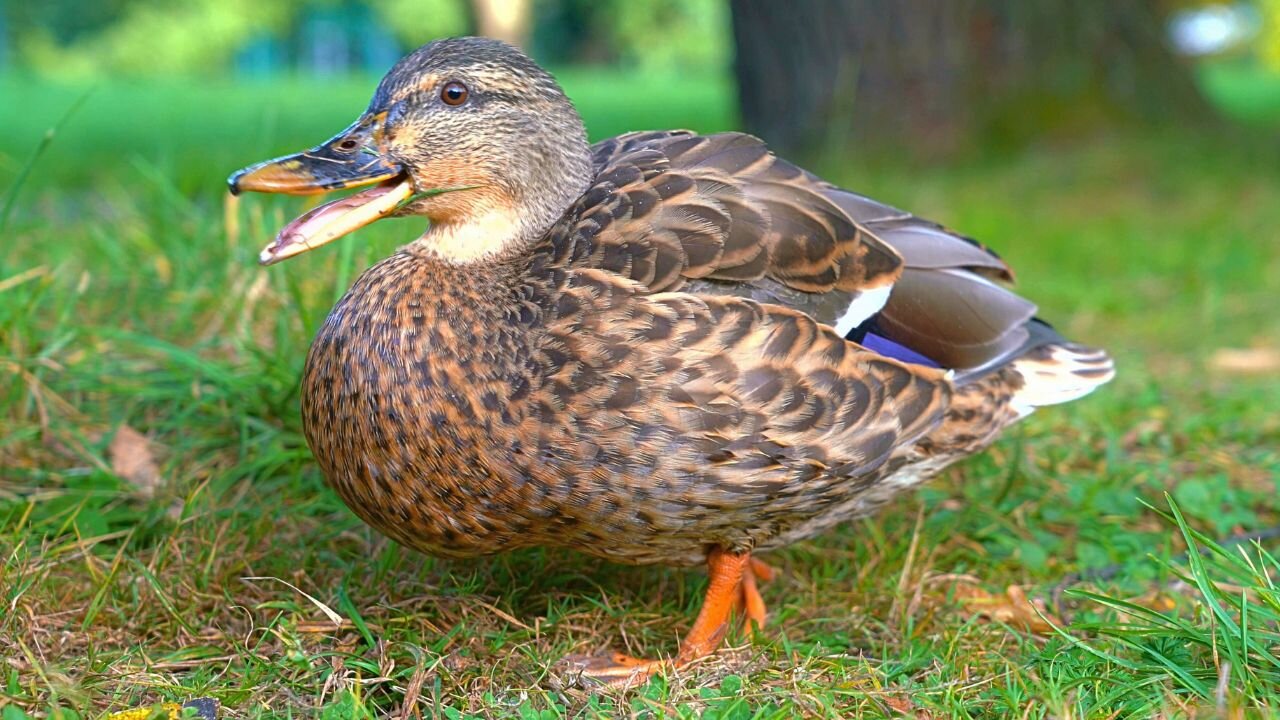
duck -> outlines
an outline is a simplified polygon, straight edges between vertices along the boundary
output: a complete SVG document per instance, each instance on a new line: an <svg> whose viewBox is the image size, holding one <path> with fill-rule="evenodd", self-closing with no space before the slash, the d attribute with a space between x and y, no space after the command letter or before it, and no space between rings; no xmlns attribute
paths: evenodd
<svg viewBox="0 0 1280 720"><path fill-rule="evenodd" d="M484 37L434 40L404 57L380 81L366 110L348 128L310 150L248 166L229 177L229 191L307 195L360 188L291 220L260 253L266 266L321 247L385 217L425 219L423 233L362 273L332 309L310 347L302 379L301 410L306 440L328 484L361 520L405 547L447 559L473 557L537 546L566 548L617 563L706 568L709 577L703 604L675 653L650 660L607 651L563 659L584 684L626 687L710 655L735 625L763 627L768 613L759 587L774 571L758 557L871 514L961 459L979 452L1033 409L1081 398L1114 377L1114 363L1105 351L1069 341L1038 316L1035 304L1011 291L1012 271L995 251L945 227L830 183L774 154L761 139L740 132L638 131L590 144L581 116L553 76L512 45Z"/></svg>

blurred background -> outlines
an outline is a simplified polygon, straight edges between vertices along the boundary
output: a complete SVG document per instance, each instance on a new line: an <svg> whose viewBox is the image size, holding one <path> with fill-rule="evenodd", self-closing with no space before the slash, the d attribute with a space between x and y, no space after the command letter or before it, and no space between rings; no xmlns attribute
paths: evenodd
<svg viewBox="0 0 1280 720"><path fill-rule="evenodd" d="M679 619L684 574L582 568L582 561L532 553L465 566L421 559L377 538L326 489L300 432L298 381L311 337L356 274L423 230L417 219L388 220L274 268L257 267L257 252L313 199L227 195L224 180L235 168L323 142L360 115L381 75L404 53L439 36L481 32L520 44L559 78L596 139L641 129L748 130L829 180L955 228L997 249L1018 273L1019 287L1066 336L1107 348L1118 358L1118 380L1086 400L1038 413L1002 442L877 518L779 555L796 581L778 592L784 617L822 618L791 636L804 651L838 663L850 688L866 682L863 649L885 659L884 685L917 688L917 668L937 668L936 689L909 695L977 703L962 712L936 699L938 717L996 710L989 696L1007 681L1010 698L1081 698L1093 690L1031 689L1060 673L1059 645L953 645L960 661L920 638L969 631L963 616L914 615L914 631L875 633L863 622L900 615L898 567L976 574L993 587L1021 585L1042 596L1067 578L1095 577L1124 598L1148 594L1161 571L1147 555L1172 556L1183 547L1153 510L1171 492L1195 527L1213 538L1280 525L1280 94L1280 1L824 0L0 0L0 606L0 658L48 657L40 682L9 680L0 697L29 708L71 697L83 711L171 690L243 687L225 702L327 697L329 660L279 666L254 660L312 646L290 640L237 650L230 671L218 670L233 645L284 618L284 639L315 613L276 586L245 584L244 575L285 577L439 659L457 639L489 633L436 691L447 699L527 682L526 654L542 662L584 642L581 627L618 628L605 611ZM1150 716L1165 689L1201 672L1205 698L1223 686L1213 658L1186 656L1187 673L1148 660L1133 681L1151 705L1051 712L1056 716ZM356 650L369 677L419 662L398 643L369 642ZM525 619L559 613L525 636L505 624L456 630L484 615L473 594ZM364 690L379 716L401 702L390 684ZM671 647L671 622L640 627L647 647ZM155 660L202 671L160 676L135 673ZM777 672L779 703L792 696L791 675ZM417 602L425 586L453 599ZM263 672L280 666L292 673L288 685ZM812 692L827 693L833 681L816 673ZM767 661L785 669L793 655L780 650ZM928 562L911 564L918 534Z"/></svg>
<svg viewBox="0 0 1280 720"><path fill-rule="evenodd" d="M361 110L375 80L402 54L435 37L479 33L511 41L557 72L587 115L595 136L673 124L700 130L747 128L786 152L856 160L874 150L933 160L966 151L1016 148L1123 124L1184 125L1219 115L1245 122L1268 124L1280 116L1280 0L1246 0L1232 4L1195 0L1148 0L1119 4L971 0L939 6L927 0L810 0L791 7L755 0L653 0L190 0L0 1L0 98L6 108L0 126L0 176L12 179L47 128L88 91L83 113L30 184L83 183L136 160L169 165L186 191L208 184L215 163L234 164L290 142L318 140Z"/></svg>

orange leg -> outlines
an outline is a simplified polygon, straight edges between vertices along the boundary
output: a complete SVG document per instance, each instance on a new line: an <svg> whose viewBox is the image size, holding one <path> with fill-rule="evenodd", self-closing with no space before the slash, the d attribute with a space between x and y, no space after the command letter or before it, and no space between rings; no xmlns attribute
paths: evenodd
<svg viewBox="0 0 1280 720"><path fill-rule="evenodd" d="M683 666L714 651L727 632L732 616L745 605L747 618L763 624L766 610L755 585L755 572L749 553L735 554L717 549L708 554L707 562L710 579L703 605L691 629L682 642L677 657L672 660L646 660L633 658L622 653L600 656L566 658L566 662L581 674L582 678L612 687L632 687L645 681L655 673L665 668Z"/></svg>
<svg viewBox="0 0 1280 720"><path fill-rule="evenodd" d="M741 585L741 600L744 610L744 629L749 631L751 622L763 629L767 615L766 607L757 587L757 576L753 567L749 566L743 574ZM759 580L765 580L761 576Z"/></svg>
<svg viewBox="0 0 1280 720"><path fill-rule="evenodd" d="M758 583L766 583L774 580L778 572L771 566L753 556L744 570L742 582L742 606L744 610L743 626L745 631L750 629L750 623L754 623L758 628L763 628L767 617L766 607L758 589Z"/></svg>

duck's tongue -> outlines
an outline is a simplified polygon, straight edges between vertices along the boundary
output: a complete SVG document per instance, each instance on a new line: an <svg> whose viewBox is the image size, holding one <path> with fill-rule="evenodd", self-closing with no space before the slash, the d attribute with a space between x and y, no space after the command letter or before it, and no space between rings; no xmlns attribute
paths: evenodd
<svg viewBox="0 0 1280 720"><path fill-rule="evenodd" d="M292 221L281 230L271 244L262 250L258 261L263 265L270 265L326 244L390 214L403 202L413 195L412 182L405 178L390 180L365 190L316 207Z"/></svg>

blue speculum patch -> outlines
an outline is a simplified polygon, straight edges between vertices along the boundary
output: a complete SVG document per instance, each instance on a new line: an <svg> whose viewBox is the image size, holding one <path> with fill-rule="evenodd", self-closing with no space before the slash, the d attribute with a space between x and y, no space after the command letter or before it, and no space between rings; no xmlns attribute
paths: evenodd
<svg viewBox="0 0 1280 720"><path fill-rule="evenodd" d="M866 332L859 343L867 349L902 362L923 365L936 368L941 366L927 357L918 353L903 345L871 332Z"/></svg>

